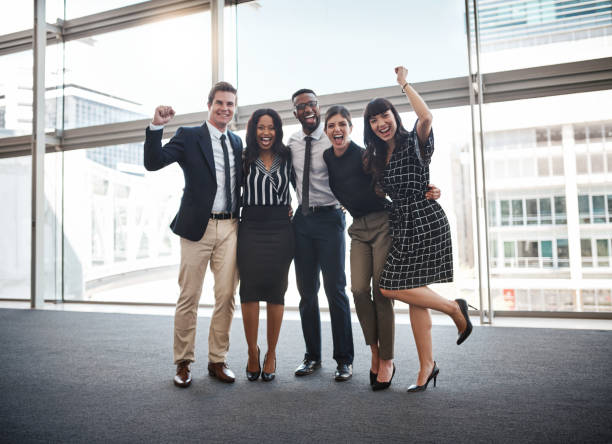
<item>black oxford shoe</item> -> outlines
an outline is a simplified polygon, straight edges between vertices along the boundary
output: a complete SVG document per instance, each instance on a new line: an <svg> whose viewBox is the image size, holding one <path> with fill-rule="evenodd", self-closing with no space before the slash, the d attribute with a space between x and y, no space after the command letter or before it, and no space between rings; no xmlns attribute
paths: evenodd
<svg viewBox="0 0 612 444"><path fill-rule="evenodd" d="M335 372L335 380L338 381L345 381L349 380L352 376L352 364L338 364L337 368Z"/></svg>
<svg viewBox="0 0 612 444"><path fill-rule="evenodd" d="M295 371L295 376L304 376L312 374L316 370L321 367L321 360L316 361L305 358L303 362L298 367Z"/></svg>

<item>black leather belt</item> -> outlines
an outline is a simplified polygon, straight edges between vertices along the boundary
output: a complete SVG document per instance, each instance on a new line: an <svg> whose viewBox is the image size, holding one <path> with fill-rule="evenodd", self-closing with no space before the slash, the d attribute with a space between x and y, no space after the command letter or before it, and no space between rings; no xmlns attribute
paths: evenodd
<svg viewBox="0 0 612 444"><path fill-rule="evenodd" d="M217 220L225 220L230 219L237 218L237 214L235 213L211 213L210 218L210 219Z"/></svg>
<svg viewBox="0 0 612 444"><path fill-rule="evenodd" d="M336 210L339 208L337 205L330 205L326 206L313 206L309 207L309 212L315 213L316 212L320 212Z"/></svg>

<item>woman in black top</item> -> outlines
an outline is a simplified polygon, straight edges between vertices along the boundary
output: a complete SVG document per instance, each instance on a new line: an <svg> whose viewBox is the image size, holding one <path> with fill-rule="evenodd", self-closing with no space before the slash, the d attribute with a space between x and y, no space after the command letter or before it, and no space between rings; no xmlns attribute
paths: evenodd
<svg viewBox="0 0 612 444"><path fill-rule="evenodd" d="M354 143L350 138L352 123L350 113L344 106L334 105L326 112L325 131L333 146L324 152L323 157L328 168L330 188L338 200L350 213L354 220L348 231L351 238L350 258L351 270L351 288L357 313L366 343L371 349L370 383L374 391L389 387L394 368L393 362L394 342L394 320L393 301L381 295L379 288L379 279L391 244L385 198L374 191L372 176L364 171L363 158L365 150ZM439 190L433 186L426 194L426 198L439 198Z"/></svg>
<svg viewBox="0 0 612 444"><path fill-rule="evenodd" d="M238 265L240 276L240 295L243 321L248 348L247 378L253 382L261 375L264 381L274 380L276 365L276 350L284 309L284 297L288 284L288 273L294 250L294 240L290 216L290 202L289 187L291 175L290 151L283 145L282 122L277 112L271 109L259 109L253 113L247 125L246 139L247 146L244 152L244 162L243 205L238 234ZM260 352L257 342L259 318L259 301L267 302L267 335L268 349L264 358L263 369L260 365Z"/></svg>
<svg viewBox="0 0 612 444"><path fill-rule="evenodd" d="M430 308L446 313L454 320L459 332L457 344L461 344L469 335L472 328L467 312L467 302L461 298L453 301L444 298L430 289L427 284L452 281L452 251L449 225L443 210L437 202L424 199L423 193L429 183L429 165L434 149L432 126L432 114L423 100L406 80L407 69L401 66L395 68L397 80L408 99L418 118L413 131L407 131L402 125L398 112L387 99L374 99L368 104L364 113L364 137L366 148L365 166L374 176L378 184L392 201L390 208L390 224L393 241L380 280L380 287L382 295L410 304L410 318L420 363L420 368L416 383L409 388L409 392L425 391L430 380L434 379L434 387L439 370L433 358Z"/></svg>

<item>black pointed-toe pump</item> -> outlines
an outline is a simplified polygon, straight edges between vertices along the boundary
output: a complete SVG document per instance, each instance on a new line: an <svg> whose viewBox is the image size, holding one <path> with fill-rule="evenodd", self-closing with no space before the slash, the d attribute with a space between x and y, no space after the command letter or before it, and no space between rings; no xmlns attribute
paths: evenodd
<svg viewBox="0 0 612 444"><path fill-rule="evenodd" d="M436 387L436 383L437 377L439 373L439 369L437 366L435 360L434 362L434 366L430 374L427 379L426 383L420 386L414 384L409 387L407 391L408 392L420 392L425 391L430 381L433 379L433 386Z"/></svg>
<svg viewBox="0 0 612 444"><path fill-rule="evenodd" d="M458 304L462 314L466 321L466 328L461 332L460 332L456 343L459 345L463 343L470 335L472 331L473 327L468 314L468 306L474 309L476 309L470 305L463 299L456 299L457 304Z"/></svg>

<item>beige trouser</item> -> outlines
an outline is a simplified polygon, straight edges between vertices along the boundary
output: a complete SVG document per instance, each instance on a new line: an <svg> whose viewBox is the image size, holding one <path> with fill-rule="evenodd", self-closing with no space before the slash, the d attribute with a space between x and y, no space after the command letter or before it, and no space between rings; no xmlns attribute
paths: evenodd
<svg viewBox="0 0 612 444"><path fill-rule="evenodd" d="M379 355L381 359L392 359L394 352L394 312L392 299L386 298L379 292L379 278L384 266L391 243L388 224L388 213L383 211L356 218L348 230L351 240L350 258L351 270L351 286L356 310L364 336L367 345L379 344Z"/></svg>
<svg viewBox="0 0 612 444"><path fill-rule="evenodd" d="M210 323L209 338L209 362L224 362L229 348L229 334L235 306L234 296L238 281L236 250L237 246L237 219L215 220L210 219L203 238L196 242L181 238L181 261L179 275L180 294L177 302L174 323L174 363L185 360L195 362L194 354L198 306L201 295L204 277L209 262L214 278L214 290L215 304Z"/></svg>

